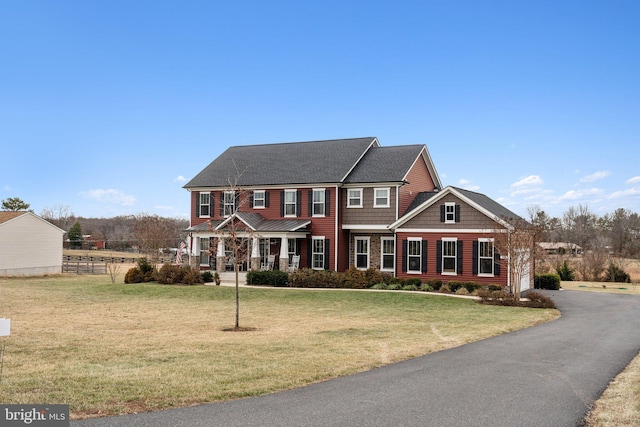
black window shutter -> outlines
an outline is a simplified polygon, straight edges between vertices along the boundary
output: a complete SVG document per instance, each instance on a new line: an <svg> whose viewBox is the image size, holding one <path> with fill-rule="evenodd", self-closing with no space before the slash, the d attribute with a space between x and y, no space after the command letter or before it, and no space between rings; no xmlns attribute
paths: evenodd
<svg viewBox="0 0 640 427"><path fill-rule="evenodd" d="M495 246L494 249L494 275L499 276L500 276L500 254L495 250Z"/></svg>
<svg viewBox="0 0 640 427"><path fill-rule="evenodd" d="M442 240L438 240L436 243L436 272L438 273L442 273Z"/></svg>
<svg viewBox="0 0 640 427"><path fill-rule="evenodd" d="M281 197L280 204L280 216L283 217L284 217L285 196L285 194L284 190L280 192L280 199Z"/></svg>
<svg viewBox="0 0 640 427"><path fill-rule="evenodd" d="M209 213L211 217L214 217L215 215L215 211L214 194L212 193L211 192L210 196Z"/></svg>
<svg viewBox="0 0 640 427"><path fill-rule="evenodd" d="M427 249L428 245L426 240L422 240L422 260L423 258L421 270L423 274L427 272Z"/></svg>
<svg viewBox="0 0 640 427"><path fill-rule="evenodd" d="M252 208L254 208L254 192L251 192L249 200L250 206Z"/></svg>
<svg viewBox="0 0 640 427"><path fill-rule="evenodd" d="M302 193L301 191L297 191L296 194L296 216L299 217L301 216L301 206L302 196L301 198Z"/></svg>
<svg viewBox="0 0 640 427"><path fill-rule="evenodd" d="M445 222L445 205L440 205L440 222Z"/></svg>
<svg viewBox="0 0 640 427"><path fill-rule="evenodd" d="M478 245L479 245L478 241L474 240L472 243L472 274L474 275L478 275Z"/></svg>
<svg viewBox="0 0 640 427"><path fill-rule="evenodd" d="M313 258L312 248L313 244L313 240L312 239L308 239L306 240L307 246L307 265L308 269L313 267L313 262L312 258Z"/></svg>
<svg viewBox="0 0 640 427"><path fill-rule="evenodd" d="M219 207L220 205L220 216L223 217L224 215L224 192L222 192L220 198Z"/></svg>
<svg viewBox="0 0 640 427"><path fill-rule="evenodd" d="M265 191L265 207L269 208L269 198L270 200L269 194L271 194L267 191Z"/></svg>
<svg viewBox="0 0 640 427"><path fill-rule="evenodd" d="M402 239L402 272L406 272L407 270L407 258L408 242L405 238L403 241Z"/></svg>
<svg viewBox="0 0 640 427"><path fill-rule="evenodd" d="M460 222L460 205L455 204L455 221L456 223Z"/></svg>
<svg viewBox="0 0 640 427"><path fill-rule="evenodd" d="M309 190L308 193L308 216L313 216L313 190Z"/></svg>
<svg viewBox="0 0 640 427"><path fill-rule="evenodd" d="M324 267L325 271L330 269L330 264L329 260L330 254L330 248L329 243L330 245L330 240L325 238L324 243Z"/></svg>
<svg viewBox="0 0 640 427"><path fill-rule="evenodd" d="M196 194L195 192L196 202L196 216L200 216L200 194L198 191Z"/></svg>
<svg viewBox="0 0 640 427"><path fill-rule="evenodd" d="M463 272L463 268L462 264L463 258L462 253L463 243L460 239L457 242L457 274L462 274Z"/></svg>
<svg viewBox="0 0 640 427"><path fill-rule="evenodd" d="M330 214L330 194L331 194L329 189L326 189L325 192L325 215L329 216Z"/></svg>

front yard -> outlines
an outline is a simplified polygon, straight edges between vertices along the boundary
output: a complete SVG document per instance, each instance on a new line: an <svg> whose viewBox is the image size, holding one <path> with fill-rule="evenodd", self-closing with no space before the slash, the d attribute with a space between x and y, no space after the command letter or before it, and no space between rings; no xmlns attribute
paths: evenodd
<svg viewBox="0 0 640 427"><path fill-rule="evenodd" d="M262 394L361 371L555 319L558 311L481 305L468 300L423 294L381 292L240 288L240 325L256 329L249 332L225 332L235 321L234 287L172 286L152 284L112 284L105 275L0 279L0 317L12 318L11 336L2 339L5 345L4 360L0 388L0 400L4 403L70 403L72 419L160 409Z"/></svg>

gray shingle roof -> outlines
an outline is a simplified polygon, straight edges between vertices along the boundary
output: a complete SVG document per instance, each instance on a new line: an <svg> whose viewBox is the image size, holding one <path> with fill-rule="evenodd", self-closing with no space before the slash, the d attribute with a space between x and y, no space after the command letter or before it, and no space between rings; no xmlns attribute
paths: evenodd
<svg viewBox="0 0 640 427"><path fill-rule="evenodd" d="M371 145L378 146L375 136L360 138L302 142L240 146L230 147L186 184L184 188L228 187L232 185L245 186L325 183L334 183L341 182Z"/></svg>
<svg viewBox="0 0 640 427"><path fill-rule="evenodd" d="M409 170L424 148L424 145L402 145L404 146L374 147L370 149L356 167L349 175L345 181L347 183L399 182L403 180L406 174Z"/></svg>
<svg viewBox="0 0 640 427"><path fill-rule="evenodd" d="M245 212L236 212L237 217L257 232L283 232L306 231L306 226L310 224L310 220L288 219L278 219L270 220L266 219L261 215L257 213ZM202 232L213 231L224 221L220 220L213 220L190 227L185 231L190 232Z"/></svg>

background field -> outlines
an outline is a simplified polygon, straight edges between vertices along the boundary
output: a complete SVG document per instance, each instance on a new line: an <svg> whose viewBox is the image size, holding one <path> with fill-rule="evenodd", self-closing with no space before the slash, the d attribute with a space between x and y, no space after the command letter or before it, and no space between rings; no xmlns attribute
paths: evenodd
<svg viewBox="0 0 640 427"><path fill-rule="evenodd" d="M360 371L529 326L555 318L558 311L484 306L469 300L421 294L372 292L241 288L241 326L256 328L251 332L222 332L235 323L234 287L139 285L112 284L107 276L61 276L44 278L0 279L0 315L12 318L11 336L4 339L5 347L0 399L4 403L44 402L70 404L73 418L144 411L261 394Z"/></svg>

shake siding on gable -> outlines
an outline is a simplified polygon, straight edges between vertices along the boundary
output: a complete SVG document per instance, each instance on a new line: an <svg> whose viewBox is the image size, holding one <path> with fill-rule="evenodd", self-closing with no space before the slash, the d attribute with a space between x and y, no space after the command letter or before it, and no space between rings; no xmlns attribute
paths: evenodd
<svg viewBox="0 0 640 427"><path fill-rule="evenodd" d="M420 156L407 175L406 180L408 183L400 188L399 207L400 216L404 213L417 194L424 191L431 191L435 189L435 185L422 156Z"/></svg>
<svg viewBox="0 0 640 427"><path fill-rule="evenodd" d="M465 202L461 201L453 195L449 194L438 201L423 212L405 223L401 229L446 229L452 232L459 229L474 230L485 230L489 231L494 229L498 226L497 223ZM440 222L440 206L449 202L460 206L460 221L452 224Z"/></svg>

